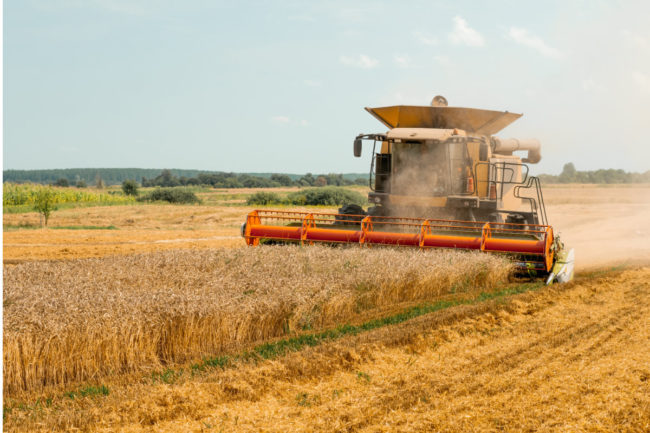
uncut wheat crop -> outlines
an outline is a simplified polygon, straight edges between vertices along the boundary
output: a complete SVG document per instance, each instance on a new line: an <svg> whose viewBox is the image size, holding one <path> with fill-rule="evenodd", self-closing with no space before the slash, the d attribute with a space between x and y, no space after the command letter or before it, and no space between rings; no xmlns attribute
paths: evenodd
<svg viewBox="0 0 650 433"><path fill-rule="evenodd" d="M107 375L148 371L172 363L181 363L242 349L255 343L290 334L336 326L402 303L435 299L453 292L476 291L505 282L513 267L502 258L479 253L409 250L312 247L308 248L267 246L258 248L160 252L148 254L55 262L34 262L4 268L4 391L9 394L97 379Z"/></svg>

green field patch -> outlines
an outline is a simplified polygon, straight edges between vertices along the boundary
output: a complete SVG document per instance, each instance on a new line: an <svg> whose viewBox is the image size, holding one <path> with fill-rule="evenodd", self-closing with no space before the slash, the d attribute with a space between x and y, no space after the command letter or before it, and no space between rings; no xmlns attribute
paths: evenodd
<svg viewBox="0 0 650 433"><path fill-rule="evenodd" d="M110 392L108 387L104 385L98 386L89 386L65 393L65 396L71 399L82 398L91 396L107 396Z"/></svg>

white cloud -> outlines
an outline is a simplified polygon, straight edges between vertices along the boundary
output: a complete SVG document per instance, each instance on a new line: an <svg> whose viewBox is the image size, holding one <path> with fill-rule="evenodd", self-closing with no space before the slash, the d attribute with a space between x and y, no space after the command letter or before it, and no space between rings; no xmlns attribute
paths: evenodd
<svg viewBox="0 0 650 433"><path fill-rule="evenodd" d="M632 72L632 77L634 81L637 85L641 91L650 94L650 75L644 73L637 70Z"/></svg>
<svg viewBox="0 0 650 433"><path fill-rule="evenodd" d="M306 120L305 121L304 119L300 121L300 125L304 127L309 126L311 123Z"/></svg>
<svg viewBox="0 0 650 433"><path fill-rule="evenodd" d="M527 30L523 28L511 27L508 36L518 44L534 49L544 56L551 58L558 58L562 57L562 53L558 50L548 45L539 37L529 34Z"/></svg>
<svg viewBox="0 0 650 433"><path fill-rule="evenodd" d="M437 38L426 33L425 32L415 31L414 33L413 31L413 36L422 44L432 46L438 45L439 42Z"/></svg>
<svg viewBox="0 0 650 433"><path fill-rule="evenodd" d="M396 65L401 68L407 68L411 67L411 58L407 55L394 55L393 59Z"/></svg>
<svg viewBox="0 0 650 433"><path fill-rule="evenodd" d="M286 116L278 115L280 116L274 116L270 119L274 122L280 124L287 124L290 122L290 118Z"/></svg>
<svg viewBox="0 0 650 433"><path fill-rule="evenodd" d="M317 80L304 79L303 82L306 86L313 87L320 87L322 84L322 82Z"/></svg>
<svg viewBox="0 0 650 433"><path fill-rule="evenodd" d="M449 35L451 41L456 44L460 44L469 46L480 47L486 45L483 36L477 31L469 26L465 20L461 16L457 16L453 19L455 24L454 29Z"/></svg>
<svg viewBox="0 0 650 433"><path fill-rule="evenodd" d="M357 57L341 56L339 59L341 63L345 65L352 66L365 69L370 69L375 67L379 64L378 60L363 54L361 54Z"/></svg>

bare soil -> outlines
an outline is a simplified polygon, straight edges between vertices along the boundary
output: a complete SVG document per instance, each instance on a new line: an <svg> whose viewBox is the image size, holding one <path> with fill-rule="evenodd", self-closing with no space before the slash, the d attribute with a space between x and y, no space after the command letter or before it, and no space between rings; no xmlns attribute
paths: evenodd
<svg viewBox="0 0 650 433"><path fill-rule="evenodd" d="M650 186L610 186L574 185L569 187L555 186L544 190L549 221L566 245L575 249L577 269L583 269L623 263L650 263Z"/></svg>

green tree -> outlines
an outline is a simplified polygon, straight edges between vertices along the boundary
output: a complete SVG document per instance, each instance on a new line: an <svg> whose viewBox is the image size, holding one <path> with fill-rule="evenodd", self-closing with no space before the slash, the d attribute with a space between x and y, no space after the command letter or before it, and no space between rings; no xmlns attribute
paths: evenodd
<svg viewBox="0 0 650 433"><path fill-rule="evenodd" d="M307 174L301 177L298 181L299 184L303 186L313 186L316 180L311 173L307 173Z"/></svg>
<svg viewBox="0 0 650 433"><path fill-rule="evenodd" d="M368 185L368 179L366 178L356 178L353 183L356 185L364 185L364 186Z"/></svg>
<svg viewBox="0 0 650 433"><path fill-rule="evenodd" d="M64 178L60 178L56 180L53 185L55 186L62 187L67 187L69 186L69 182L68 179Z"/></svg>
<svg viewBox="0 0 650 433"><path fill-rule="evenodd" d="M559 177L559 182L564 183L571 183L576 181L577 171L573 163L569 162L563 166L563 170Z"/></svg>
<svg viewBox="0 0 650 433"><path fill-rule="evenodd" d="M156 184L164 187L169 187L178 186L180 183L178 179L173 174L170 169L163 169L160 175L155 180L159 180Z"/></svg>
<svg viewBox="0 0 650 433"><path fill-rule="evenodd" d="M87 187L87 183L82 179L81 179L76 182L76 187L79 188L85 188Z"/></svg>
<svg viewBox="0 0 650 433"><path fill-rule="evenodd" d="M37 193L34 206L34 210L38 212L41 216L41 225L46 227L50 216L52 212L56 210L55 203L55 193L50 187L40 189Z"/></svg>
<svg viewBox="0 0 650 433"><path fill-rule="evenodd" d="M122 190L125 195L136 196L138 195L138 185L136 181L127 179L127 180L123 181L122 186Z"/></svg>
<svg viewBox="0 0 650 433"><path fill-rule="evenodd" d="M289 186L293 185L293 181L292 180L288 175L282 174L272 174L270 178L271 181L274 181L278 183L283 186Z"/></svg>

